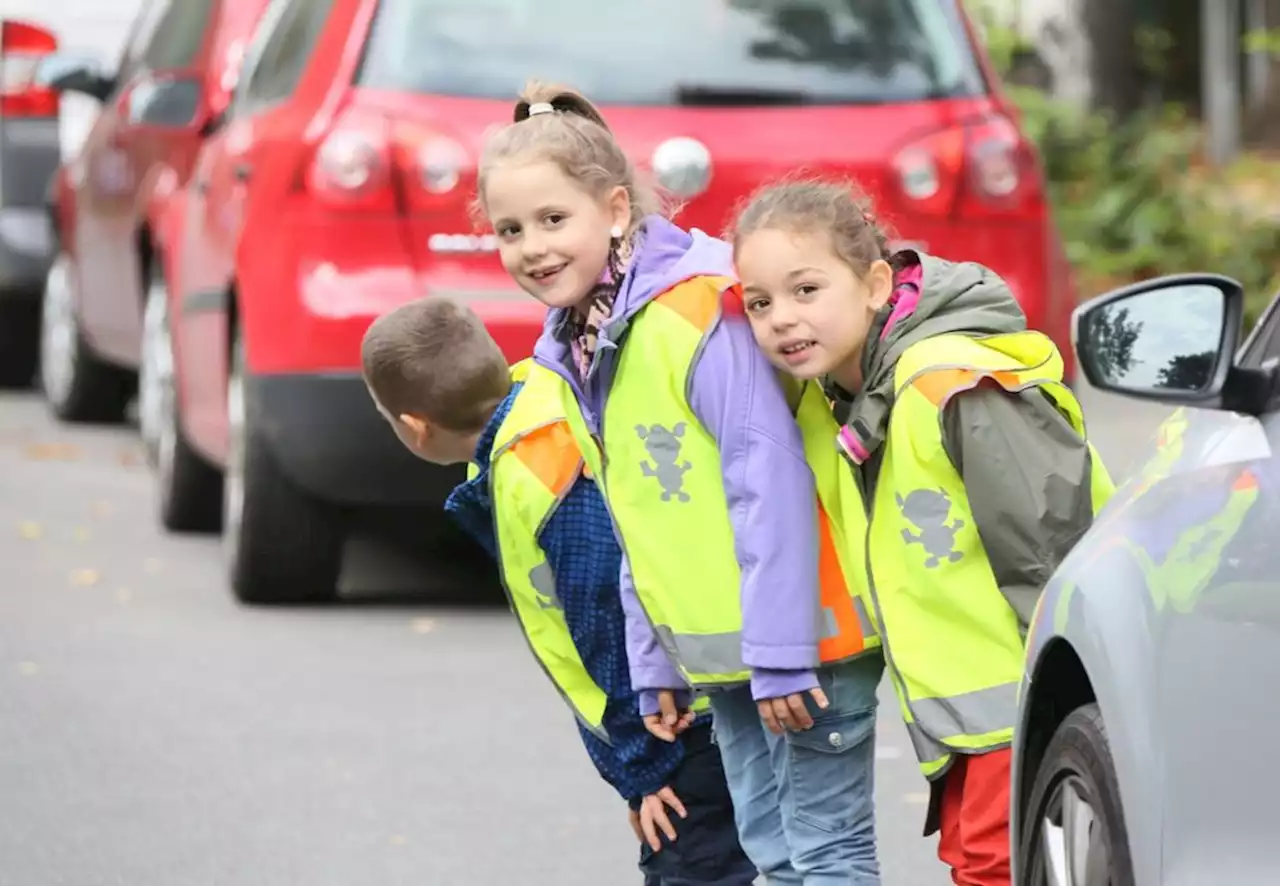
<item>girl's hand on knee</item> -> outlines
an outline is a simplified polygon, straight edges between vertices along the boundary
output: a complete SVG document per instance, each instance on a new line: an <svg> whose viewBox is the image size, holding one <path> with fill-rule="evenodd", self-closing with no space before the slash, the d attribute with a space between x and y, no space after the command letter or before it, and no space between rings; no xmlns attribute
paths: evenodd
<svg viewBox="0 0 1280 886"><path fill-rule="evenodd" d="M808 711L803 693L794 693L784 697L759 700L757 704L760 715L767 728L774 734L781 734L786 730L803 731L813 727L813 720ZM826 709L830 703L821 688L814 688L808 693L820 709Z"/></svg>

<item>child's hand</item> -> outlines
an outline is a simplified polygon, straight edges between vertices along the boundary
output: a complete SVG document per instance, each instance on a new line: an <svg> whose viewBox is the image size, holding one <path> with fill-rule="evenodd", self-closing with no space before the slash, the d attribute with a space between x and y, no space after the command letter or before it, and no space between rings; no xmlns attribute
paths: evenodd
<svg viewBox="0 0 1280 886"><path fill-rule="evenodd" d="M813 720L807 709L803 693L794 693L785 697L763 699L757 702L759 713L767 728L775 734L782 734L785 730L798 731L807 730L813 726ZM828 699L821 688L816 687L808 691L820 709L826 709L829 705Z"/></svg>
<svg viewBox="0 0 1280 886"><path fill-rule="evenodd" d="M671 843L677 839L677 833L666 811L666 807L670 807L682 818L687 817L686 809L671 787L667 786L655 793L644 797L639 811L630 812L630 822L638 840L646 842L654 852L660 851L662 844L657 832L659 827Z"/></svg>
<svg viewBox="0 0 1280 886"><path fill-rule="evenodd" d="M677 736L691 726L696 714L690 709L686 708L682 710L677 706L675 692L671 690L659 690L657 694L659 709L658 713L643 717L645 727L652 735L668 742L674 742Z"/></svg>

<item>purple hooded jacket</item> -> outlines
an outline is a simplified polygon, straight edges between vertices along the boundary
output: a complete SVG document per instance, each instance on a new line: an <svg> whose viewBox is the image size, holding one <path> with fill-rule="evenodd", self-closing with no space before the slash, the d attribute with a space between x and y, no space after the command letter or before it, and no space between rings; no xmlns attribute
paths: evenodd
<svg viewBox="0 0 1280 886"><path fill-rule="evenodd" d="M741 575L742 659L752 670L751 686L754 699L779 697L817 687L819 605L817 513L814 480L805 458L801 436L773 369L756 345L746 320L727 315L712 329L695 364L689 388L691 409L717 442ZM561 375L572 386L588 427L599 434L600 420L616 366L619 343L630 319L654 298L683 280L700 275L734 276L730 246L699 231L686 232L659 216L646 218L643 237L615 301L613 313L598 335L596 355L584 384L579 382L573 364L564 308L550 311L535 350L536 361ZM641 713L655 713L657 689L682 690L689 688L660 645L638 600L628 564L623 558L621 584L627 627L628 656L633 687L641 692Z"/></svg>

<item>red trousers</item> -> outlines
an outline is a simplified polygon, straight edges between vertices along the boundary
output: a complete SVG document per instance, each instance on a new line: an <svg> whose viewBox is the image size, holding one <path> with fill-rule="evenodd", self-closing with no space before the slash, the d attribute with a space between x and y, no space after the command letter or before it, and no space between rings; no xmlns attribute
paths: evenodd
<svg viewBox="0 0 1280 886"><path fill-rule="evenodd" d="M943 862L951 867L953 883L959 886L1011 886L1010 807L1011 783L1011 748L978 755L956 755L941 784L936 786L942 793L938 809L940 828L938 855Z"/></svg>

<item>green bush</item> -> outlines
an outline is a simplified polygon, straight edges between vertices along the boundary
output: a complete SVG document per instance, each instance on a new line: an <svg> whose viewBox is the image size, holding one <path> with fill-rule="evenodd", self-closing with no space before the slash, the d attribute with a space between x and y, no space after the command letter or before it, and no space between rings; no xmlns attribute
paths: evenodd
<svg viewBox="0 0 1280 886"><path fill-rule="evenodd" d="M1021 114L1024 131L1038 145L1057 221L1078 279L1081 297L1090 297L1115 286L1154 276L1189 271L1217 271L1239 280L1250 298L1246 321L1250 325L1280 285L1280 217L1241 198L1227 174L1209 174L1200 159L1202 137L1198 124L1176 105L1153 107L1122 120L1056 99L1035 88L1010 85L1008 89ZM1007 75L1030 46L1016 31L1003 25L994 5L982 0L965 0L982 28L994 66ZM1161 44L1150 33L1135 34L1135 51L1158 54Z"/></svg>
<svg viewBox="0 0 1280 886"><path fill-rule="evenodd" d="M1059 226L1086 298L1112 285L1172 273L1207 270L1223 273L1240 280L1250 297L1250 324L1280 283L1280 222L1237 198L1225 175L1208 174L1199 163L1201 137L1197 126L1177 107L1154 108L1120 121L1052 99L1038 90L1013 86L1011 93L1022 113L1025 131L1038 145Z"/></svg>

